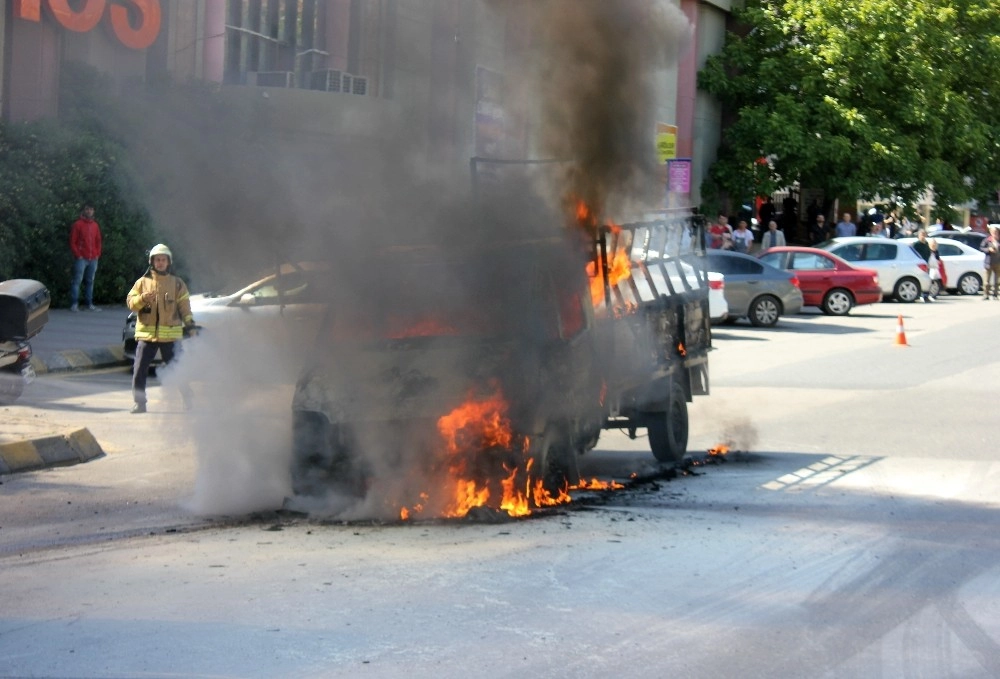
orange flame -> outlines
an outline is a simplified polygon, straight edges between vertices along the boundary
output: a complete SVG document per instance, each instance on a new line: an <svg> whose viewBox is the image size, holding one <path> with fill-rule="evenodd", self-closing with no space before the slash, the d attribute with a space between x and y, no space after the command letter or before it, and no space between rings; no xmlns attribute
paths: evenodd
<svg viewBox="0 0 1000 679"><path fill-rule="evenodd" d="M678 342L677 348L678 352L681 357L685 357L686 355L686 350L683 344L683 343Z"/></svg>
<svg viewBox="0 0 1000 679"><path fill-rule="evenodd" d="M509 405L498 388L491 396L472 396L437 421L437 428L447 460L444 470L449 475L444 487L443 497L432 505L429 493L420 493L420 503L402 507L398 511L400 520L407 521L424 512L425 508L440 507L431 511L440 516L451 518L463 517L476 507L491 507L512 517L523 517L531 514L534 509L572 502L569 490L607 490L623 488L621 484L592 479L571 487L566 481L556 492L546 488L543 480L532 475L535 458L530 455L532 441L526 436L515 438L508 414ZM502 466L503 476L476 480L476 476L489 476L487 469L499 470ZM512 463L510 455L521 455L523 464Z"/></svg>
<svg viewBox="0 0 1000 679"><path fill-rule="evenodd" d="M570 486L570 490L614 490L624 488L624 485L615 481L601 481L598 479L592 477L589 481L585 479L581 479L579 483L573 486Z"/></svg>
<svg viewBox="0 0 1000 679"><path fill-rule="evenodd" d="M623 280L631 277L631 264L627 255L624 251L619 251L614 256L609 267L608 276L609 285L613 287ZM587 262L586 268L587 274L590 279L590 288L593 306L599 306L604 300L604 283L595 261Z"/></svg>
<svg viewBox="0 0 1000 679"><path fill-rule="evenodd" d="M708 450L707 452L709 456L716 456L720 457L724 456L728 453L730 449L728 445L724 444L719 444L714 447Z"/></svg>
<svg viewBox="0 0 1000 679"><path fill-rule="evenodd" d="M497 393L481 401L469 400L439 419L437 424L438 430L445 442L449 452L455 453L473 446L487 448L497 446L508 449L513 439L509 420L506 416L508 405L501 394Z"/></svg>

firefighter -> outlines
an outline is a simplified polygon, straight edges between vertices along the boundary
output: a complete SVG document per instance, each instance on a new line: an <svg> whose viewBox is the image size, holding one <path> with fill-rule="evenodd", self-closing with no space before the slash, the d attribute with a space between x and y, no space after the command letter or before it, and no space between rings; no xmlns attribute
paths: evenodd
<svg viewBox="0 0 1000 679"><path fill-rule="evenodd" d="M188 289L183 280L171 273L172 253L165 244L157 244L149 251L149 267L144 275L136 281L127 297L127 306L137 314L135 333L137 344L133 369L132 387L134 404L130 412L134 414L145 413L147 400L145 390L149 366L159 350L163 363L170 364L177 353L178 341L196 328L190 306ZM186 410L190 407L190 390L182 385L181 392Z"/></svg>

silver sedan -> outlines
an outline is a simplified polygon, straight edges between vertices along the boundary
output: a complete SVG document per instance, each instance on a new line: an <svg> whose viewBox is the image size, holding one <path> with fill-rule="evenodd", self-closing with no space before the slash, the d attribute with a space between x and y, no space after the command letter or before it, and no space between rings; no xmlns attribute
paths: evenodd
<svg viewBox="0 0 1000 679"><path fill-rule="evenodd" d="M768 327L775 325L782 314L798 314L803 304L803 297L798 280L793 273L768 265L749 255L723 250L710 250L707 254L707 267L709 271L718 272L725 276L724 294L729 307L729 319L747 318L753 326Z"/></svg>

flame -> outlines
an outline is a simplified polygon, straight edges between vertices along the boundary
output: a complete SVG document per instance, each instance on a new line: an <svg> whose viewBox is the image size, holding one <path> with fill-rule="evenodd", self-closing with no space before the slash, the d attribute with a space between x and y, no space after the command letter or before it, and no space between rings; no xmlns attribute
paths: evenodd
<svg viewBox="0 0 1000 679"><path fill-rule="evenodd" d="M589 481L582 478L578 484L569 487L570 490L615 490L624 488L624 485L615 481L601 481L598 479L592 477Z"/></svg>
<svg viewBox="0 0 1000 679"><path fill-rule="evenodd" d="M500 504L500 509L507 512L511 517L526 516L531 513L530 505L527 494L521 492L516 487L516 479L519 470L516 467L510 471L508 476L501 481L501 486L503 490L503 497Z"/></svg>
<svg viewBox="0 0 1000 679"><path fill-rule="evenodd" d="M632 271L631 264L627 254L623 251L618 251L613 257L609 267L608 276L609 285L613 287L623 280L630 278ZM604 283L595 261L587 262L586 269L587 274L590 279L590 290L593 306L599 306L604 300Z"/></svg>
<svg viewBox="0 0 1000 679"><path fill-rule="evenodd" d="M535 481L532 496L535 503L538 507L551 506L568 503L572 500L568 493L568 484L561 488L554 498L549 491L544 488L543 482L540 479Z"/></svg>
<svg viewBox="0 0 1000 679"><path fill-rule="evenodd" d="M683 343L678 342L677 348L678 352L681 357L685 357L686 355L686 350L683 344Z"/></svg>
<svg viewBox="0 0 1000 679"><path fill-rule="evenodd" d="M438 430L445 442L449 452L456 453L465 448L475 446L481 449L496 446L508 448L513 440L509 420L506 416L508 405L499 391L483 400L470 399L439 419L437 423Z"/></svg>
<svg viewBox="0 0 1000 679"><path fill-rule="evenodd" d="M534 509L569 503L572 499L568 491L572 489L606 490L623 487L612 482L601 482L596 479L571 487L564 481L563 487L554 492L546 489L544 481L533 474L534 458L531 454L531 439L527 436L515 436L507 413L509 406L498 386L491 395L483 396L470 395L463 403L436 421L445 461L442 471L448 474L442 498L432 503L430 493L420 493L420 502L398 509L399 520L408 521L427 510L438 516L453 518L463 517L476 507L490 507L514 517L529 516ZM494 472L502 468L502 476Z"/></svg>
<svg viewBox="0 0 1000 679"><path fill-rule="evenodd" d="M719 444L714 447L708 450L707 452L709 456L717 457L721 457L726 455L730 449L728 445L724 444Z"/></svg>

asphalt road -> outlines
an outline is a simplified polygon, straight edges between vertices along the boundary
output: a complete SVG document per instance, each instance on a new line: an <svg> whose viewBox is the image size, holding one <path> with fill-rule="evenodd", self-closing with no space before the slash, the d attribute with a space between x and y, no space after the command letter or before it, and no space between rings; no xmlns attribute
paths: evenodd
<svg viewBox="0 0 1000 679"><path fill-rule="evenodd" d="M570 507L527 520L497 524L438 522L395 525L312 521L265 511L281 494L277 465L287 433L288 373L254 375L253 388L240 389L238 416L220 408L210 386L201 386L197 410L185 414L170 387L153 387L148 416L130 416L125 370L42 377L3 420L28 431L86 423L108 454L84 465L4 477L0 492L0 677L174 677L488 676L885 677L1000 677L1000 542L996 530L1000 465L994 411L1000 368L994 348L1000 325L1000 303L948 297L935 304L885 304L857 309L848 319L805 314L766 331L742 324L717 328L711 364L713 394L692 403L692 455L725 441L735 449L723 463L695 467L682 476L610 495L580 495ZM609 431L583 460L582 473L610 479L654 469L645 441ZM897 315L902 313L908 346L896 346Z"/></svg>

